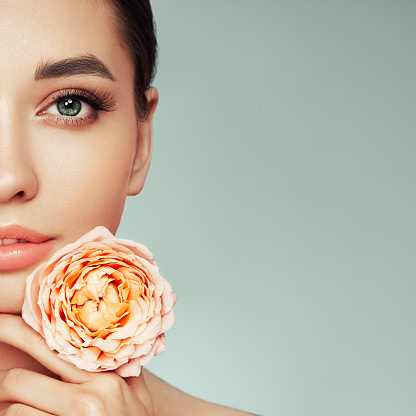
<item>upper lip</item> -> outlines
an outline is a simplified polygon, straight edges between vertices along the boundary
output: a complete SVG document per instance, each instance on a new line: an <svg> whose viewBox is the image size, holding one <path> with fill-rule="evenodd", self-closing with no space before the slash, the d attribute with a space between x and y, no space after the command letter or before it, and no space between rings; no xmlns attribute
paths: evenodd
<svg viewBox="0 0 416 416"><path fill-rule="evenodd" d="M0 239L16 239L25 240L32 243L41 243L46 241L52 239L52 237L44 235L36 231L30 229L23 226L17 225L10 225L8 226L0 226Z"/></svg>

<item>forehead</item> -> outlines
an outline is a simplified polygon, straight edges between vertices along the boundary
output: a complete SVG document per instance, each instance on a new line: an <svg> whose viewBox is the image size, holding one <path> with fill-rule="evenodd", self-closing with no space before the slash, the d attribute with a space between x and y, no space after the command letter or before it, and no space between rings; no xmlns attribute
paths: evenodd
<svg viewBox="0 0 416 416"><path fill-rule="evenodd" d="M117 78L122 78L133 71L133 65L117 34L114 13L105 0L18 0L1 0L0 5L0 87L3 87L3 80L7 79L9 84L15 80L21 82L28 77L32 77L36 68L42 61L57 60L80 55L93 54L108 65Z"/></svg>

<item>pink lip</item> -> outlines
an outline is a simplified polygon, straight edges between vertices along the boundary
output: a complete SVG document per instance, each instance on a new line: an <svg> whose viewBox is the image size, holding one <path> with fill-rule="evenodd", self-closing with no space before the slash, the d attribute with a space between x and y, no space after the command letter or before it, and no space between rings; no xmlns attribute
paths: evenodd
<svg viewBox="0 0 416 416"><path fill-rule="evenodd" d="M54 240L52 237L46 236L24 227L16 225L12 226L0 227L0 239L16 239L27 240L27 243L18 243L6 245L0 245L0 271L6 271L22 269L32 265L43 259L51 250L54 244Z"/></svg>

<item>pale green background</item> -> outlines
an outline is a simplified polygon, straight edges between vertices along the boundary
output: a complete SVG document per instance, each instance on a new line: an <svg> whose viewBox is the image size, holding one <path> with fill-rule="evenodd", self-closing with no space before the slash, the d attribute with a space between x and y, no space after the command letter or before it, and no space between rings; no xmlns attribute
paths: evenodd
<svg viewBox="0 0 416 416"><path fill-rule="evenodd" d="M305 416L414 416L416 412L415 262L416 60L416 1L396 0L312 1L152 0L160 45L160 66L154 85L159 88L161 100L155 120L154 155L147 183L140 197L129 198L119 236L136 239L151 247L164 275L179 295L176 311L177 323L167 335L167 352L153 360L148 369L195 396L264 415Z"/></svg>

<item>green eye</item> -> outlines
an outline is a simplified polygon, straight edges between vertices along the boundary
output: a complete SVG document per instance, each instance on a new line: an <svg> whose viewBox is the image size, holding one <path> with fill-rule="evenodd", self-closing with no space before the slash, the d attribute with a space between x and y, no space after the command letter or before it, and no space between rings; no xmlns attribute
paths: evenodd
<svg viewBox="0 0 416 416"><path fill-rule="evenodd" d="M68 116L70 117L78 115L81 111L82 105L80 100L69 98L67 98L60 101L57 104L57 108L60 114L64 116Z"/></svg>

